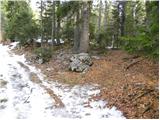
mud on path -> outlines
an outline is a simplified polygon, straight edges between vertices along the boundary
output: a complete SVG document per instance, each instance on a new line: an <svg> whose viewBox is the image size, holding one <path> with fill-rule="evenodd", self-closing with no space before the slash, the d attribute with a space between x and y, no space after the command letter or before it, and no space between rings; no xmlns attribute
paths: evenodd
<svg viewBox="0 0 160 120"><path fill-rule="evenodd" d="M48 80L46 75L42 74L41 70L33 66L28 63L23 55L16 55L12 52L12 48L16 45L14 42L12 46L8 46L0 45L0 67L1 65L0 72L0 120L17 119L25 119L29 120L38 119L42 120L47 119L81 119L79 118L86 119L94 119L119 118L124 118L122 112L117 110L116 107L106 108L107 102L102 99L98 99L96 100L92 98L100 93L99 85L95 84L91 84L77 85L71 86L67 84L60 83L55 80Z"/></svg>

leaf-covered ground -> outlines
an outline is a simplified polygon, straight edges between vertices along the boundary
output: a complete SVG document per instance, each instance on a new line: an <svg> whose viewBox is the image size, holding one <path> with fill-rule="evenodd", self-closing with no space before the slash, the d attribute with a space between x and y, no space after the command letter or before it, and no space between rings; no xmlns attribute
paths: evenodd
<svg viewBox="0 0 160 120"><path fill-rule="evenodd" d="M100 93L100 89L99 85L93 83L93 84L78 85L70 86L71 85L61 83L55 80L48 80L46 76L42 73L40 69L31 65L29 61L25 58L24 54L22 55L15 55L12 50L17 43L12 43L10 47L8 45L4 45L0 44L0 58L0 67L1 65L0 72L0 120L6 120L10 119L14 120L21 119L31 120L35 119L42 120L46 119L63 120L63 119L68 120L76 119L77 120L81 119L82 120L96 120L109 118L112 119L124 119L123 113L114 106L111 108L106 108L107 101L100 99L93 99L93 95L95 97Z"/></svg>
<svg viewBox="0 0 160 120"><path fill-rule="evenodd" d="M41 69L43 73L47 76L50 81L57 80L62 83L66 83L72 86L87 83L93 83L101 85L101 93L98 95L91 98L96 100L103 99L109 101L106 107L116 106L119 110L123 111L124 116L128 118L159 118L159 95L158 72L159 68L158 67L158 63L154 63L154 62L143 57L138 56L134 55L130 55L123 51L119 50L109 50L106 55L92 54L93 61L94 63L92 67L88 71L84 73L80 73L70 72L68 69L69 59L71 55L71 51L67 49L57 50L54 55L51 61L47 63L41 65L34 63L35 66ZM32 52L26 52L26 56L27 56L29 60L31 55L32 57ZM22 53L25 51L21 49L22 50L15 50L15 52Z"/></svg>

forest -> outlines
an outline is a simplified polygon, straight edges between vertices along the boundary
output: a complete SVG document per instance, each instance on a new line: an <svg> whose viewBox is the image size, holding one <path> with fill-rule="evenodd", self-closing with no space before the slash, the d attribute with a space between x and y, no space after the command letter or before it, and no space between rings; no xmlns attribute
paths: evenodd
<svg viewBox="0 0 160 120"><path fill-rule="evenodd" d="M0 119L8 119L7 113L14 115L9 117L16 119L36 119L41 118L56 119L60 118L79 119L91 119L95 120L108 118L147 119L159 119L159 1L141 0L128 1L122 0L81 0L77 1L67 0L26 0L16 1L2 0L0 3L0 23L1 27L0 32L0 66L4 66L0 70ZM13 111L7 108L15 109Z"/></svg>

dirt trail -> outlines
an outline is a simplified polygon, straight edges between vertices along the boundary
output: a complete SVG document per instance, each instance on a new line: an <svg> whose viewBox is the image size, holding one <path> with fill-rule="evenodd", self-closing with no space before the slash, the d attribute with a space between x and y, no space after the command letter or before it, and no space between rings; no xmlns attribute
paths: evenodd
<svg viewBox="0 0 160 120"><path fill-rule="evenodd" d="M28 66L27 66L21 62L19 62L17 63L21 65L20 66L27 70L29 72L30 72L30 79L31 81L39 85L43 88L45 89L43 90L47 90L46 91L51 97L52 98L53 98L54 103L55 101L55 105L57 108L61 108L65 107L64 104L59 97L55 94L53 90L44 85L43 84L43 83L39 78L34 72L31 72L30 71L30 70Z"/></svg>
<svg viewBox="0 0 160 120"><path fill-rule="evenodd" d="M106 55L98 55L96 50L93 56L93 60L94 64L87 72L82 74L68 71L69 57L70 59L71 53L69 49L63 49L65 50L60 50L54 55L52 60L45 64L40 65L35 63L34 64L37 68L41 69L46 76L49 81L54 81L56 80L62 83L70 84L71 86L78 85L82 85L87 83L90 84L97 84L101 86L101 91L99 95L92 98L95 99L103 99L109 101L107 107L117 106L120 111L121 109L124 113L125 117L130 118L149 118L147 119L155 118L159 118L159 67L158 62L154 62L143 57L136 55L131 55L124 51L120 50L109 50ZM27 58L29 60L32 55L30 48L26 48L27 53L23 50L19 51L20 50L14 52L18 52L25 53Z"/></svg>
<svg viewBox="0 0 160 120"><path fill-rule="evenodd" d="M68 60L67 54L62 55L61 59L55 56L53 60L46 64L41 65L35 64L38 68L40 68L44 74L46 74L49 80L57 80L63 83L66 83L72 85L76 85L88 83L94 84L93 83L101 85L101 94L94 99L102 99L109 100L108 106L116 106L125 113L126 118L159 118L159 111L158 107L159 101L158 70L158 63L154 63L150 60L136 55L130 55L124 51L118 50L112 50L107 52L106 56L96 56L100 59L93 59L94 64L87 72L83 74L71 72L67 70L69 58Z"/></svg>
<svg viewBox="0 0 160 120"><path fill-rule="evenodd" d="M68 84L63 84L55 80L49 81L46 76L42 74L41 70L28 63L25 58L24 55L20 56L21 55L16 55L11 51L14 46L5 46L0 44L0 57L4 59L0 59L0 83L2 87L0 87L0 119L4 120L13 119L25 119L30 120L37 119L41 120L48 119L76 119L74 118L81 119L89 119L93 120L111 118L124 118L122 112L116 109L116 107L109 108L105 107L108 102L101 99L97 100L91 99L93 96L97 96L100 92L99 86L95 84L89 84L69 86ZM87 102L88 106L85 106Z"/></svg>

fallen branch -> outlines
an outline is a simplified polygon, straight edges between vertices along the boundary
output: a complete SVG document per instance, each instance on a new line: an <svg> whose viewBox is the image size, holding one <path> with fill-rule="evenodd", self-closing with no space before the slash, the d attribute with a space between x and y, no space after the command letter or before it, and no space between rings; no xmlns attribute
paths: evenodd
<svg viewBox="0 0 160 120"><path fill-rule="evenodd" d="M126 60L124 61L132 59L136 59L140 57L139 55L133 55L135 56L128 57L124 57L123 60Z"/></svg>
<svg viewBox="0 0 160 120"><path fill-rule="evenodd" d="M128 69L139 62L143 60L144 59L139 59L141 60L137 60L131 63L126 67L124 68L127 69Z"/></svg>
<svg viewBox="0 0 160 120"><path fill-rule="evenodd" d="M25 99L24 103L28 103L29 101L27 100L31 97L29 95L26 100Z"/></svg>
<svg viewBox="0 0 160 120"><path fill-rule="evenodd" d="M145 95L150 94L148 93L155 91L153 89L151 90L146 91L139 95L134 99L132 100L136 100L144 96Z"/></svg>
<svg viewBox="0 0 160 120"><path fill-rule="evenodd" d="M148 111L152 108L151 107L150 105L146 107L142 114L142 116Z"/></svg>
<svg viewBox="0 0 160 120"><path fill-rule="evenodd" d="M24 102L24 103L28 103L29 101L27 100L31 97L29 95ZM32 93L33 89L33 87L30 91L30 95Z"/></svg>

